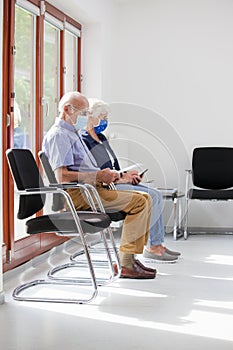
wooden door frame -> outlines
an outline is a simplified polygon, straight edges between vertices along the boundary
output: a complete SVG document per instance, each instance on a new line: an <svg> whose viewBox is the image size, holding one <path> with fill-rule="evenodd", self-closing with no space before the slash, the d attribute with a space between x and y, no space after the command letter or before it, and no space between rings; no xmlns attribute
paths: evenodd
<svg viewBox="0 0 233 350"><path fill-rule="evenodd" d="M14 208L14 184L9 169L5 155L6 150L13 146L14 113L14 52L15 0L4 0L3 19L3 28L4 32L3 41L3 56L2 79L2 152L3 156L2 165L2 183L3 193L2 192L3 213L8 214L3 216L3 272L7 271L56 246L66 241L68 238L58 237L53 233L41 234L25 237L16 241L14 239ZM36 97L35 122L37 131L35 140L36 154L41 148L43 133L43 108L42 104L43 92L43 56L44 44L43 40L44 32L44 16L42 15L37 17L36 34ZM51 5L45 2L49 13L60 19L67 20L80 29L81 25ZM60 70L60 94L63 95L63 61L62 52L64 45L64 32L61 31ZM81 48L79 45L78 59L79 57L78 78L78 88L80 92ZM28 0L39 8L41 2L38 0ZM10 116L10 125L8 126L7 114ZM38 166L40 163L36 155Z"/></svg>

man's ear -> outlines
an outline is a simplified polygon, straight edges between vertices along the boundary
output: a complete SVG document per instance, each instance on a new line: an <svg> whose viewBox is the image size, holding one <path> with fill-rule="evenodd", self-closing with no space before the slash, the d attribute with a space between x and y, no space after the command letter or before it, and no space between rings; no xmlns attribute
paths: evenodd
<svg viewBox="0 0 233 350"><path fill-rule="evenodd" d="M64 106L64 112L68 113L69 112L69 108L70 104L69 106L68 104ZM72 114L73 112L72 108L70 113Z"/></svg>

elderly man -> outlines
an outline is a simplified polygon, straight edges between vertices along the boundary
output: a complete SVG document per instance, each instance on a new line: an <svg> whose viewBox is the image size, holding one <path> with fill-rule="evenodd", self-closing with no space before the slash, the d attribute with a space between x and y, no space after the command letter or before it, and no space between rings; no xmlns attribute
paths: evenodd
<svg viewBox="0 0 233 350"><path fill-rule="evenodd" d="M89 104L87 98L78 92L69 92L62 97L59 103L59 116L44 138L43 143L43 149L51 164L57 178L58 182L78 182L94 184L102 200L104 206L106 210L124 211L126 215L123 226L120 247L120 260L122 267L121 277L125 278L144 279L151 279L155 277L156 270L145 267L142 263L135 259L134 254L142 254L144 246L147 242L149 229L152 205L152 201L149 195L145 193L141 194L133 191L117 191L106 189L106 185L119 179L119 172L108 169L100 170L97 165L95 160L82 140L79 134L79 130L84 128L87 122ZM77 210L87 210L90 206L85 202L79 189L69 189L68 191Z"/></svg>

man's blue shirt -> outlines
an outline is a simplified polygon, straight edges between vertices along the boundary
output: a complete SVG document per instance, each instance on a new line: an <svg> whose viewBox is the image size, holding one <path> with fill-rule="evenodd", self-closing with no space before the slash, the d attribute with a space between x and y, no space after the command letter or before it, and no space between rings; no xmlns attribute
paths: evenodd
<svg viewBox="0 0 233 350"><path fill-rule="evenodd" d="M75 131L74 127L70 124L59 118L57 118L54 124L50 129L45 136L43 141L42 148L49 160L53 170L65 166L68 170L75 171L86 172L97 171L100 169L97 164L94 158L81 138L79 132Z"/></svg>

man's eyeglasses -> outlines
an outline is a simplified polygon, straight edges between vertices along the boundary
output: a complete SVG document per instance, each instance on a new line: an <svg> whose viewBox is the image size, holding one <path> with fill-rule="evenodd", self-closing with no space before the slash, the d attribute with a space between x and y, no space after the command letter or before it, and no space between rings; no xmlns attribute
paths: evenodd
<svg viewBox="0 0 233 350"><path fill-rule="evenodd" d="M88 109L86 110L81 111L77 108L72 105L70 105L71 109L75 111L77 111L80 116L89 116L90 114L89 110Z"/></svg>

